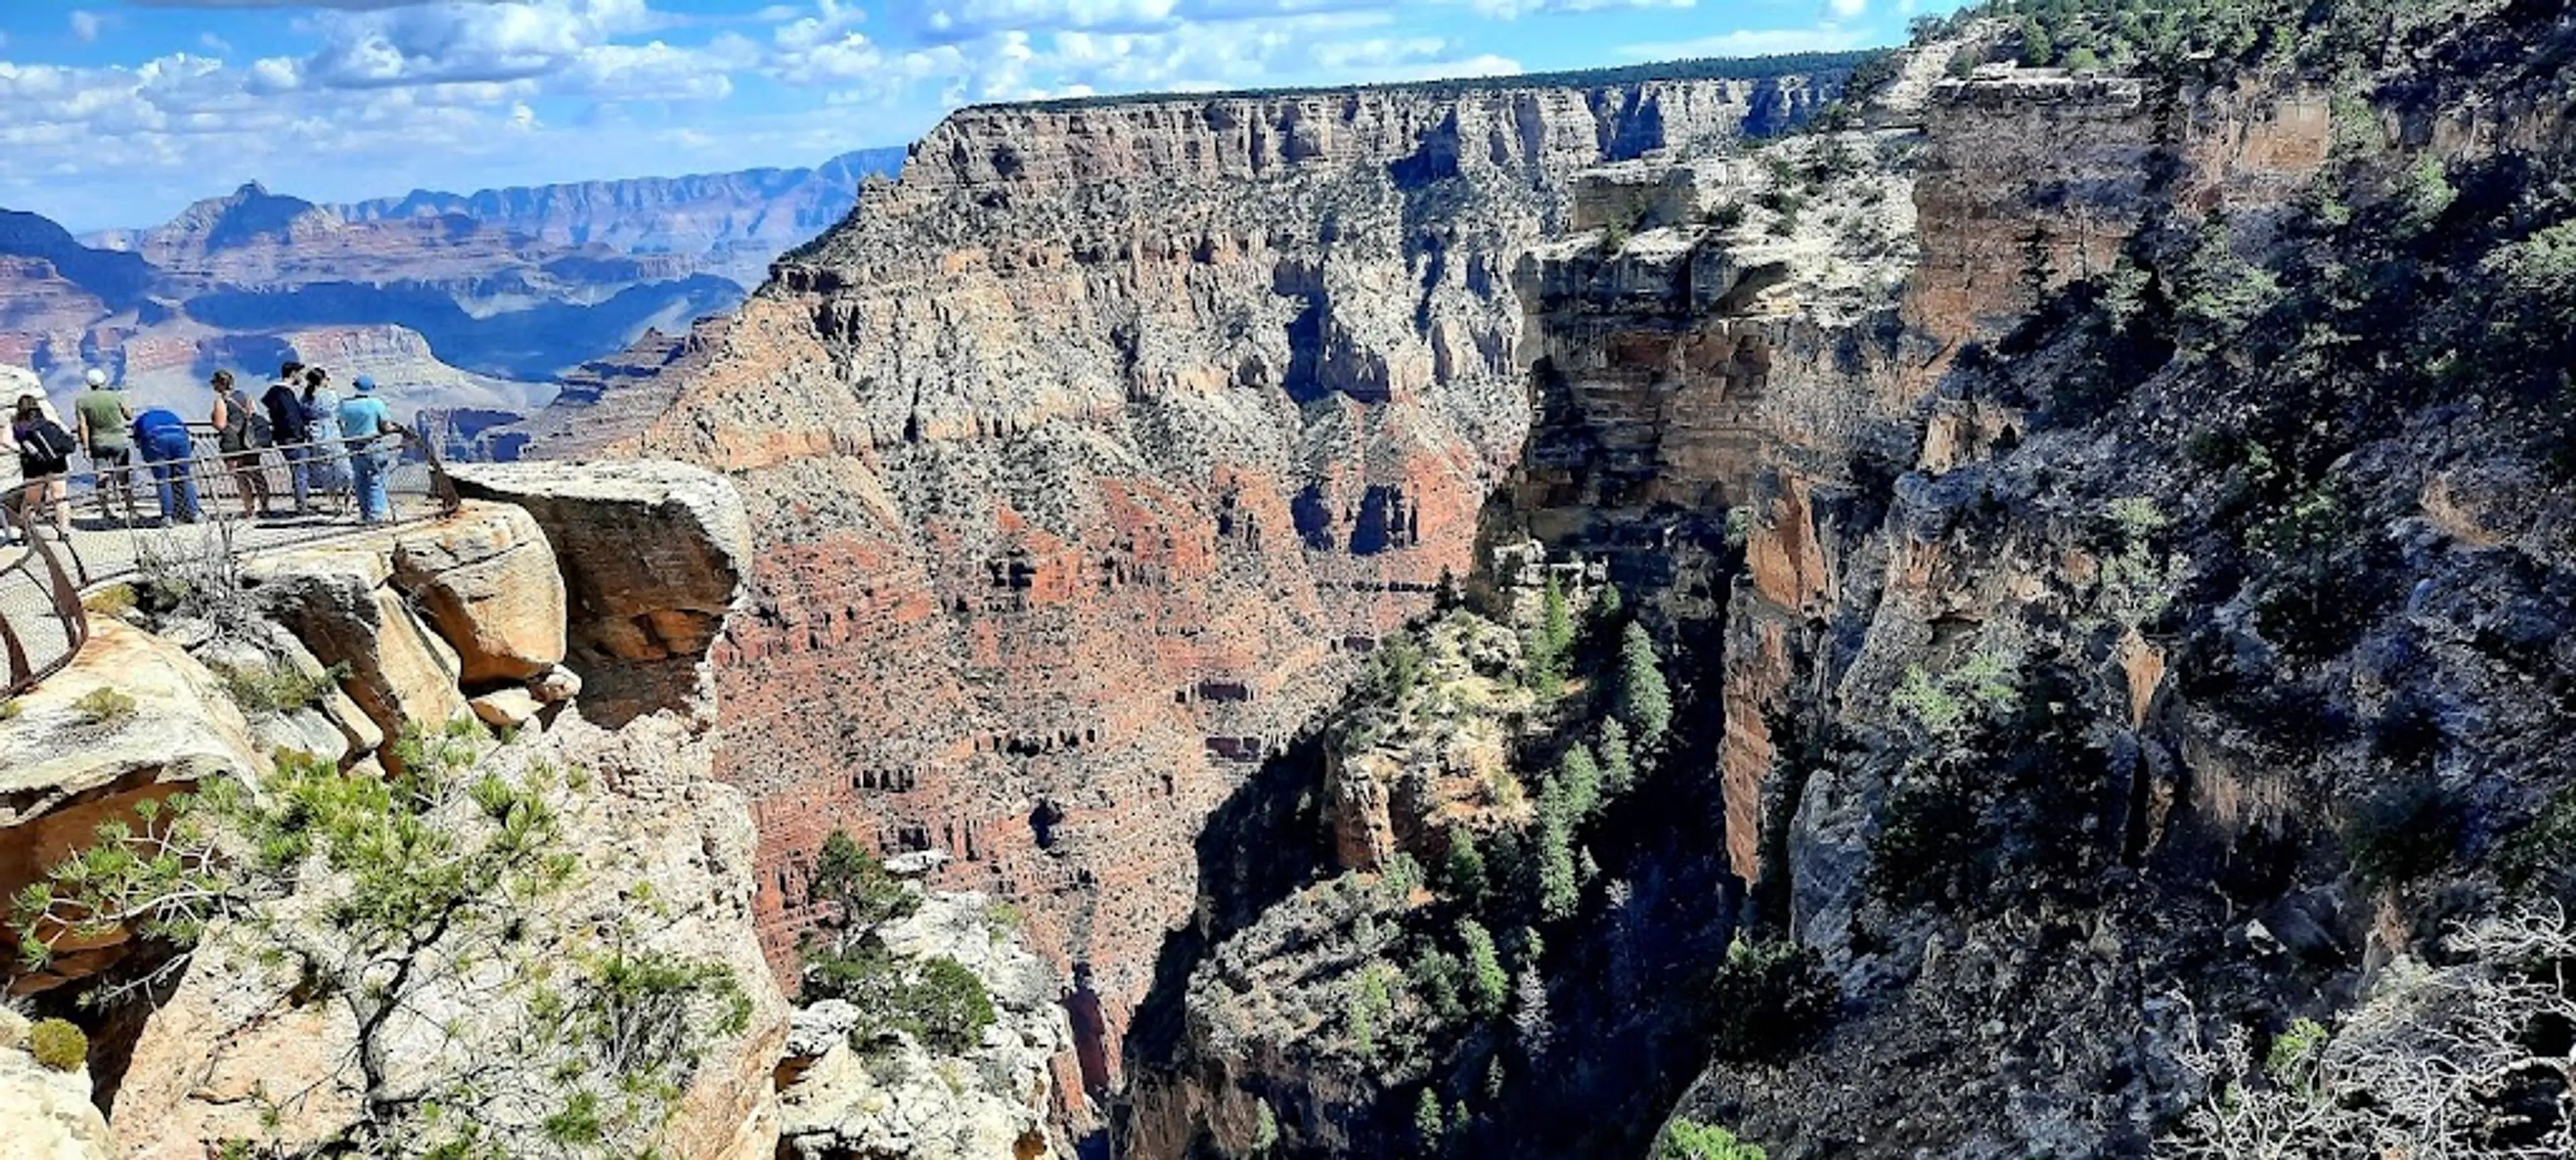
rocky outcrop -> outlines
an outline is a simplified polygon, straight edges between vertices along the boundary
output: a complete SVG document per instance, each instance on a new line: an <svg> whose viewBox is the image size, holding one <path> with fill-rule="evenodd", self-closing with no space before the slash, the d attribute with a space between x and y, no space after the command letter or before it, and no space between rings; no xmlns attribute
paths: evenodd
<svg viewBox="0 0 2576 1160"><path fill-rule="evenodd" d="M1004 1157L1024 1160L1067 1155L1049 1118L1057 1106L1055 1062L1073 1043L1056 973L1026 947L1009 914L980 894L927 894L920 910L877 931L898 962L948 958L982 982L997 1014L978 1046L958 1056L935 1056L908 1034L892 1045L852 1041L860 1013L847 1002L830 1000L797 1010L782 1066L780 1156L792 1160L975 1160Z"/></svg>
<svg viewBox="0 0 2576 1160"><path fill-rule="evenodd" d="M456 470L461 492L500 501L527 512L551 543L573 611L569 655L586 678L589 702L603 719L694 703L705 663L733 611L753 557L745 510L726 480L705 471L672 463L596 463L574 471L551 465L477 465Z"/></svg>
<svg viewBox="0 0 2576 1160"><path fill-rule="evenodd" d="M132 822L138 805L186 792L210 778L256 778L267 765L247 722L215 675L170 641L103 619L72 666L20 698L0 718L0 914L15 895L68 853L91 844L102 822ZM40 972L13 974L6 989L19 993L46 990L95 973L125 953L123 935L80 938Z"/></svg>
<svg viewBox="0 0 2576 1160"><path fill-rule="evenodd" d="M295 889L247 892L179 958L155 946L150 1004L99 1030L113 1065L103 1085L121 1156L195 1160L236 1140L303 1148L345 1138L386 1111L381 1098L504 1056L525 1083L549 1060L590 1061L582 1036L534 986L610 987L616 963L720 969L726 998L657 1013L691 1050L651 1142L663 1155L768 1160L778 1149L773 1067L785 1049L788 1013L753 930L756 839L742 792L713 780L709 706L686 699L645 709L612 703L613 729L587 716L583 681L561 665L570 641L650 642L650 655L595 653L607 677L619 662L698 665L730 606L742 548L740 503L721 481L687 468L628 465L599 481L547 483L545 470L512 475L582 545L653 536L664 570L577 569L556 556L537 516L505 503L471 501L454 517L246 561L238 608L204 620L155 606L93 615L94 638L72 667L12 703L0 723L0 886L14 894L115 820L149 833L140 805L222 779L258 788L284 776L339 776L276 755L310 753L368 780L403 758L430 782L468 768L476 780L421 820L431 834L487 823L489 786L527 794L562 824L538 880L494 882L507 932L460 933L443 918L415 928L422 963L396 1020L362 1026L353 1006L315 988L289 963L348 922L349 865L312 865L274 879ZM11 976L15 991L42 991L118 969L126 936L83 934L41 971ZM574 1068L525 1093L502 1083L495 1106L523 1114L576 1085ZM0 1127L22 1110L8 1061L0 1057ZM471 710L512 730L503 741L458 721ZM432 842L388 856L432 863L454 851ZM408 725L430 728L414 746L384 744Z"/></svg>
<svg viewBox="0 0 2576 1160"><path fill-rule="evenodd" d="M800 864L837 827L895 851L936 848L952 856L939 884L990 890L1026 906L1033 946L1089 988L1076 998L1084 1087L1103 1095L1118 1085L1122 1037L1167 933L1188 923L1194 897L1188 854L1202 821L1342 689L1375 639L1426 609L1443 576L1473 572L1480 510L1518 457L1528 423L1514 359L1525 325L1512 270L1568 213L1572 174L1602 161L1712 147L1810 111L1840 80L1822 76L1470 86L962 111L915 147L900 184L871 188L846 227L791 257L738 317L699 332L653 384L673 400L600 451L683 458L736 472L755 513L751 606L716 652L726 773L756 796L774 890L763 894L766 937L783 959L804 918Z"/></svg>
<svg viewBox="0 0 2576 1160"><path fill-rule="evenodd" d="M28 1048L29 1020L11 1007L0 1004L0 1140L7 1140L12 1160L108 1160L117 1155L107 1125L90 1096L90 1075L85 1067L62 1072L39 1063Z"/></svg>
<svg viewBox="0 0 2576 1160"><path fill-rule="evenodd" d="M556 557L543 531L525 509L511 505L471 504L456 518L396 538L392 551L393 583L419 604L424 618L459 652L461 682L472 687L533 678L552 670L566 659L566 590Z"/></svg>
<svg viewBox="0 0 2576 1160"><path fill-rule="evenodd" d="M527 972L546 962L565 968L599 952L598 938L646 909L653 916L624 951L723 964L742 983L751 1009L741 1032L691 1025L672 1032L713 1042L706 1062L692 1074L659 1141L665 1154L723 1160L769 1160L779 1126L769 1072L785 1047L786 1009L749 932L753 837L740 793L710 780L706 740L670 717L645 718L611 733L569 714L481 762L480 772L514 781L550 770L583 769L595 775L560 806L581 820L558 853L577 869L570 892L547 896L525 926L539 942L513 948L501 969ZM139 1160L194 1160L224 1140L268 1140L296 1147L344 1137L363 1117L363 1091L354 1061L357 1030L345 1006L312 994L260 952L264 933L220 927L210 931L181 982L144 1020L114 1094L111 1121L127 1157ZM524 1032L507 1021L520 1013L484 1003L488 988L460 970L411 999L423 1025L394 1052L397 1086L457 1065L459 1051L518 1050L486 1040Z"/></svg>
<svg viewBox="0 0 2576 1160"><path fill-rule="evenodd" d="M245 585L265 616L284 627L326 665L347 666L343 688L386 736L399 736L408 725L434 729L467 713L458 650L417 615L408 596L393 584L394 568L385 543L366 540L255 558L243 568Z"/></svg>

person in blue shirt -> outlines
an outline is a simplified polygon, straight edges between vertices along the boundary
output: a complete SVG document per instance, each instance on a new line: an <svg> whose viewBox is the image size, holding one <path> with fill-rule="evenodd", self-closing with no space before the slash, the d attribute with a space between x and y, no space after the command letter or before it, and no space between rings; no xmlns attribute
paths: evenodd
<svg viewBox="0 0 2576 1160"><path fill-rule="evenodd" d="M190 460L193 451L185 421L168 408L148 408L132 422L133 443L154 477L161 509L166 520L181 523L197 523L201 516Z"/></svg>
<svg viewBox="0 0 2576 1160"><path fill-rule="evenodd" d="M371 377L362 375L353 380L354 394L340 404L337 412L341 436L348 441L362 523L390 522L393 514L387 488L389 475L399 448L382 437L404 431L393 420L388 406L376 395L377 385Z"/></svg>

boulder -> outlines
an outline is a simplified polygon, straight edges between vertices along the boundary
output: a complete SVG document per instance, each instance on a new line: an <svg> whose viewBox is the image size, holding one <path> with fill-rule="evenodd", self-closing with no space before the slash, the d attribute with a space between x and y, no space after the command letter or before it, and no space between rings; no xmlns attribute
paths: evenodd
<svg viewBox="0 0 2576 1160"><path fill-rule="evenodd" d="M213 672L169 642L104 617L94 619L92 640L69 668L15 701L15 712L0 723L0 905L74 849L88 844L100 823L131 820L138 803L169 797L214 776L255 777L265 768L247 722ZM16 979L11 986L21 992L40 990L95 972L121 952L121 938L110 938L56 960L50 973Z"/></svg>
<svg viewBox="0 0 2576 1160"><path fill-rule="evenodd" d="M13 1011L0 1006L0 1139L10 1160L106 1160L116 1154L105 1120L90 1098L92 1082L87 1070L57 1071L39 1064L26 1048L27 1021Z"/></svg>
<svg viewBox="0 0 2576 1160"><path fill-rule="evenodd" d="M244 576L265 614L301 640L319 662L349 666L343 687L362 712L387 736L398 736L408 724L435 726L465 714L469 708L458 686L461 664L456 650L417 617L400 591L391 586L391 563L379 544L361 543L255 558L245 564Z"/></svg>
<svg viewBox="0 0 2576 1160"><path fill-rule="evenodd" d="M566 656L566 595L563 580L544 532L525 510L508 504L468 503L455 518L407 530L396 537L392 550L393 584L412 598L425 618L459 654L462 680L470 686L535 678L557 666Z"/></svg>
<svg viewBox="0 0 2576 1160"><path fill-rule="evenodd" d="M574 606L574 643L583 652L629 662L700 657L715 642L748 567L751 537L745 511L728 482L712 472L672 462L587 463L576 468L547 464L472 464L453 468L460 491L469 497L505 501L529 512L553 546Z"/></svg>
<svg viewBox="0 0 2576 1160"><path fill-rule="evenodd" d="M555 704L567 702L579 696L583 688L583 682L580 676L570 669L558 665L547 672L530 680L527 685L528 691L542 703Z"/></svg>
<svg viewBox="0 0 2576 1160"><path fill-rule="evenodd" d="M706 470L667 462L637 461L569 465L548 463L456 465L452 473L467 498L508 502L528 511L553 547L570 604L569 653L590 685L585 712L611 726L636 715L667 710L705 710L705 661L734 606L750 563L750 531L745 509L727 479Z"/></svg>
<svg viewBox="0 0 2576 1160"><path fill-rule="evenodd" d="M475 697L469 702L476 716L487 724L500 728L520 729L536 717L542 708L538 698L524 688L510 688Z"/></svg>

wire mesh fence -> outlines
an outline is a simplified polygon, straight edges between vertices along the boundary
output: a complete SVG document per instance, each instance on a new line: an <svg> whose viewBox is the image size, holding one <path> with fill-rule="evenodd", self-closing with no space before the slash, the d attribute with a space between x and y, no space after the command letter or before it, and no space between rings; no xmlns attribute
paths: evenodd
<svg viewBox="0 0 2576 1160"><path fill-rule="evenodd" d="M14 696L68 664L88 638L80 594L107 584L193 561L234 565L250 555L321 543L453 513L460 502L432 444L407 429L377 437L224 451L211 429L191 427L189 454L157 458L137 447L126 462L94 462L54 484L25 481L0 493L0 525L11 543L0 551L0 652L6 652L7 694Z"/></svg>

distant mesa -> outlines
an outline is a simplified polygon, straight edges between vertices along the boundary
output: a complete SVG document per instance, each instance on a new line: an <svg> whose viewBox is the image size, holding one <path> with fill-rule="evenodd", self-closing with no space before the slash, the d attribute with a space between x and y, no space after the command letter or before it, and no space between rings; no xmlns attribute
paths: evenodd
<svg viewBox="0 0 2576 1160"><path fill-rule="evenodd" d="M482 431L545 405L563 377L595 359L613 358L652 329L685 334L695 320L735 307L781 254L826 231L850 213L867 178L899 169L906 151L874 148L802 168L483 190L467 195L419 189L400 197L333 206L273 191L259 180L193 204L164 224L78 236L38 214L0 210L0 362L34 369L59 393L94 364L122 377L143 400L202 406L203 379L219 366L264 371L287 357L326 364L347 377L362 370L402 388L405 405L469 416L462 445L481 445Z"/></svg>

